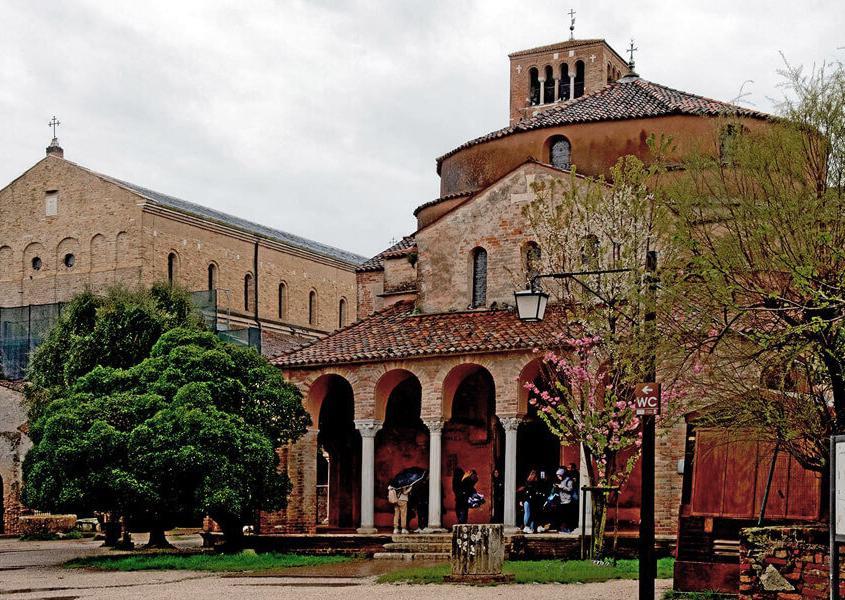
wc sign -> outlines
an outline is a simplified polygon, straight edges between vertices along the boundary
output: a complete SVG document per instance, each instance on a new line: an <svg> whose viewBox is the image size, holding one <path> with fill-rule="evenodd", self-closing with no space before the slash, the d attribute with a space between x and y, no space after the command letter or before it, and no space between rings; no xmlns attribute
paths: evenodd
<svg viewBox="0 0 845 600"><path fill-rule="evenodd" d="M637 415L660 415L661 401L660 403L661 391L660 384L652 382L638 384L635 390L636 412Z"/></svg>

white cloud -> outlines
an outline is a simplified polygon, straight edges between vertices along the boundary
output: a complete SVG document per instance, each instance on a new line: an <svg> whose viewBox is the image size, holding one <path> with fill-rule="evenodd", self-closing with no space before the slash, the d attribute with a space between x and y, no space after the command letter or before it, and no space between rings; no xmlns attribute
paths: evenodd
<svg viewBox="0 0 845 600"><path fill-rule="evenodd" d="M567 10L545 2L366 0L216 2L208 1L96 1L33 2L5 1L0 10L4 31L0 45L0 182L9 181L39 159L50 138L46 123L55 112L63 122L59 133L68 158L97 170L288 231L370 255L381 250L390 240L413 230L412 208L439 195L434 158L464 141L507 124L507 52L567 38ZM841 57L843 14L838 2L809 1L798 7L780 0L699 4L649 0L630 3L575 1L578 37L604 37L621 53L632 35L638 44L637 68L645 78L726 101L736 96L744 80L753 79L748 100L763 110L772 109L768 97L778 97L779 50L797 64Z"/></svg>

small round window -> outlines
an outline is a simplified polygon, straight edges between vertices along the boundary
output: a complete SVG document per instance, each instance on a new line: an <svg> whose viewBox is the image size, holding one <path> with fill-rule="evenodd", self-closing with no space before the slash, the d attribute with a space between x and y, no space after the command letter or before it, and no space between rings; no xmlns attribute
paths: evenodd
<svg viewBox="0 0 845 600"><path fill-rule="evenodd" d="M42 268L42 261L40 257L37 256L32 259L31 263L33 270L38 271Z"/></svg>
<svg viewBox="0 0 845 600"><path fill-rule="evenodd" d="M64 259L64 263L65 267L69 269L73 267L75 264L75 255L71 253L69 253L65 255Z"/></svg>

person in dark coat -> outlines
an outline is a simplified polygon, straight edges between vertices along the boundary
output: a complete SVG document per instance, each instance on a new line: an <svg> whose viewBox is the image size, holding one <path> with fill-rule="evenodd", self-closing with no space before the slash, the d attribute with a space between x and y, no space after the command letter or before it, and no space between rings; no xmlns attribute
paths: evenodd
<svg viewBox="0 0 845 600"><path fill-rule="evenodd" d="M455 509L457 521L460 524L466 523L468 512L468 495L464 493L463 478L465 473L461 467L454 467L452 479L452 489L455 500Z"/></svg>
<svg viewBox="0 0 845 600"><path fill-rule="evenodd" d="M536 532L536 514L538 507L538 495L541 493L538 486L538 472L533 468L529 473L525 481L524 485L517 490L519 500L523 510L523 532L527 534Z"/></svg>

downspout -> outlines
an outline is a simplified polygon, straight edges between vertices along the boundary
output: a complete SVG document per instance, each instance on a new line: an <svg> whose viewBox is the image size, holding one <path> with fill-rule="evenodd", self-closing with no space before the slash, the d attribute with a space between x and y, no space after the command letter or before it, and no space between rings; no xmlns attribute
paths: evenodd
<svg viewBox="0 0 845 600"><path fill-rule="evenodd" d="M254 319L256 323L258 331L258 352L261 353L262 327L259 318L259 241L257 238L254 244L253 271L254 269Z"/></svg>

